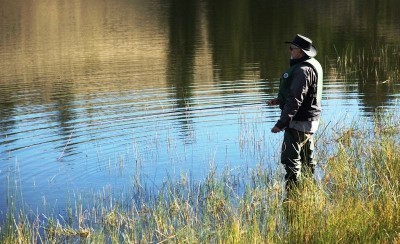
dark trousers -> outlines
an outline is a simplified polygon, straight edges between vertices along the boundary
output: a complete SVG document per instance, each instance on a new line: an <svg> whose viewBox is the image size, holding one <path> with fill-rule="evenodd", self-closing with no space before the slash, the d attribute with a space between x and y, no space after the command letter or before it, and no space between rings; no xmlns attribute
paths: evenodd
<svg viewBox="0 0 400 244"><path fill-rule="evenodd" d="M314 147L313 134L309 133L302 132L291 128L286 128L284 134L284 139L282 144L281 161L285 168L286 172L285 178L286 182L286 190L290 189L292 186L297 185L300 178L302 177L313 176L315 169L315 163L313 155Z"/></svg>

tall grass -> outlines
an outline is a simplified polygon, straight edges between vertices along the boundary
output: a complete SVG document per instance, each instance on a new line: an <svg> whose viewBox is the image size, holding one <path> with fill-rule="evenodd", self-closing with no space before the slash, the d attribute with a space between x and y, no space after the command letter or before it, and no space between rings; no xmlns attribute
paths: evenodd
<svg viewBox="0 0 400 244"><path fill-rule="evenodd" d="M337 53L337 62L336 67L338 74L346 80L352 80L356 79L364 83L368 83L373 82L378 83L400 83L400 50L398 46L378 45L375 47L357 49L349 46L340 53Z"/></svg>
<svg viewBox="0 0 400 244"><path fill-rule="evenodd" d="M157 191L145 187L137 177L132 185L132 193L126 197L115 199L107 197L107 192L99 193L91 197L79 196L75 202L66 206L67 216L61 217L57 214L39 213L20 210L15 202L10 201L10 207L1 225L0 236L0 243L58 243L62 242L105 243L355 243L400 243L400 143L399 139L400 125L398 118L392 115L378 113L374 127L359 128L355 125L341 128L338 132L319 139L320 150L326 150L318 155L322 172L318 180L304 179L299 187L289 201L284 201L285 195L281 174L261 167L235 175L228 169L219 174L212 168L203 182L194 182L184 174L179 180L168 179ZM10 191L10 195L19 193Z"/></svg>

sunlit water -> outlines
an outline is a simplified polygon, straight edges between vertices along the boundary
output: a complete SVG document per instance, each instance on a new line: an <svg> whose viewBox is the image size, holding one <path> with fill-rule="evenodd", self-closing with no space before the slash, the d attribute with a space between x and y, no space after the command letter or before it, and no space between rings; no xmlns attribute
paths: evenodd
<svg viewBox="0 0 400 244"><path fill-rule="evenodd" d="M278 88L278 76L287 64L288 52L281 43L298 31L285 26L287 34L274 35L275 41L261 33L254 34L253 40L247 39L246 20L233 20L246 25L239 29L246 38L237 37L226 29L219 30L224 25L207 1L180 5L173 2L139 1L104 2L75 0L62 3L16 3L4 5L7 10L1 20L0 63L0 176L1 188L0 211L5 212L10 188L17 186L27 204L33 209L46 203L63 209L66 199L77 192L94 192L106 189L116 194L130 189L135 178L140 177L152 188L166 180L183 176L201 181L213 166L222 171L226 166L234 173L240 173L260 165L279 171L279 153L282 134L271 134L270 130L279 116L279 108L265 106L265 101L276 96ZM333 66L336 50L331 45L320 49L320 55L326 74L323 101L324 108L321 126L328 135L334 133L334 126L344 121L370 123L376 108L399 111L399 86L391 84L378 84L360 85L358 81L336 80ZM380 35L387 35L389 44L398 37L390 35L390 30L384 29ZM339 34L342 23L338 22L333 27ZM349 40L348 32L339 37ZM258 24L265 15L259 14ZM308 31L316 37L319 33ZM218 35L223 30L230 32ZM193 13L186 9L196 9Z"/></svg>

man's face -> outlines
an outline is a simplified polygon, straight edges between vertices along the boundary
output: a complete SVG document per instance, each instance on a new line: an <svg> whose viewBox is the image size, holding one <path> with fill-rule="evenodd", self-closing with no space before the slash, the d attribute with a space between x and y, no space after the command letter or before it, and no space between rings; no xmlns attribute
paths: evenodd
<svg viewBox="0 0 400 244"><path fill-rule="evenodd" d="M290 44L289 49L291 55L291 59L299 59L303 57L304 55L303 51L299 48L297 46L291 45Z"/></svg>

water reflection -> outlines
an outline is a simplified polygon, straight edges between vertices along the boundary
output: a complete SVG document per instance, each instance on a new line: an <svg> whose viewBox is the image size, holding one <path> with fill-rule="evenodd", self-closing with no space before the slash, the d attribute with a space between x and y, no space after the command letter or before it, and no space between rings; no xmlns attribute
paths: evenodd
<svg viewBox="0 0 400 244"><path fill-rule="evenodd" d="M194 0L171 0L169 8L169 21L168 25L169 29L169 36L167 62L167 84L173 87L174 91L174 96L179 113L181 113L181 119L179 119L179 123L181 123L183 133L186 134L186 138L188 138L188 134L190 134L192 121L190 110L191 105L190 100L193 95L192 91L194 83L194 59L197 46L200 36L197 23L198 23L198 1Z"/></svg>
<svg viewBox="0 0 400 244"><path fill-rule="evenodd" d="M368 117L378 106L397 108L393 101L399 97L399 87L393 83L371 82L359 79L347 80L337 68L337 59L349 46L355 53L380 44L395 46L400 40L400 18L397 13L400 2L391 0L369 3L359 0L320 1L314 0L303 3L299 12L297 0L284 1L162 0L133 0L111 1L102 0L40 1L0 1L2 12L0 19L0 115L0 161L0 181L6 180L5 168L17 159L21 162L22 182L26 184L25 191L33 194L30 185L34 177L36 185L47 189L50 182L61 194L66 182L74 186L123 185L130 180L133 164L140 162L148 171L170 169L171 162L180 162L185 169L203 169L210 156L215 162L239 165L270 161L269 155L259 155L268 151L269 129L279 113L276 109L264 106L264 100L276 95L279 75L288 65L289 52L283 42L291 39L295 33L305 33L314 40L319 50L318 58L324 66L327 79L324 120L334 120L339 112L345 111L356 116L360 111ZM110 179L111 164L129 168L127 176ZM243 142L245 135L252 139L245 148ZM189 156L185 148L189 143L193 146ZM254 151L255 145L264 149L256 155ZM79 168L80 162L85 162L85 170Z"/></svg>
<svg viewBox="0 0 400 244"><path fill-rule="evenodd" d="M367 83L368 84L359 83L358 88L360 95L361 108L368 114L373 114L378 108L385 107L390 107L393 103L393 94L397 93L392 89L396 89L396 87L386 83L384 84L377 84L371 83L373 84ZM397 89L399 88L397 85Z"/></svg>
<svg viewBox="0 0 400 244"><path fill-rule="evenodd" d="M1 133L0 135L0 139L5 140L5 136L9 133L6 133L14 128L15 122L13 118L15 115L14 108L15 104L11 98L12 97L10 93L5 89L0 89L0 95L4 101L0 101L0 118L1 124L0 129ZM6 92L1 92L4 91Z"/></svg>
<svg viewBox="0 0 400 244"><path fill-rule="evenodd" d="M219 82L218 89L228 94L232 92L231 87L225 85L227 80L234 87L240 79L255 80L266 79L275 80L287 64L287 54L283 42L298 32L309 34L317 44L320 52L318 58L324 63L329 76L329 67L342 50L351 47L358 49L381 43L392 45L398 42L400 21L396 11L400 4L396 1L383 1L366 4L362 1L306 2L300 12L291 7L296 2L256 1L235 1L227 3L223 1L125 1L114 2L73 0L66 2L54 3L13 1L13 3L1 3L4 10L0 22L2 28L0 48L1 62L1 102L2 136L7 135L18 122L16 111L21 106L46 104L57 110L57 120L61 128L60 137L71 134L71 125L78 115L74 113L74 101L79 97L88 101L87 116L96 117L97 111L89 101L99 98L97 94L107 91L125 92L130 90L174 86L173 98L182 114L183 131L189 131L192 123L190 110L194 87L214 81ZM389 102L393 90L387 84L379 85L360 84L359 89L365 109L369 110ZM264 82L267 96L273 88L273 82Z"/></svg>
<svg viewBox="0 0 400 244"><path fill-rule="evenodd" d="M243 77L243 69L246 65L247 55L251 53L251 49L247 41L251 39L250 30L250 18L249 5L250 1L207 1L208 14L207 17L210 43L212 44L213 64L216 73L215 75L217 79L222 81L239 79Z"/></svg>
<svg viewBox="0 0 400 244"><path fill-rule="evenodd" d="M69 154L75 150L74 146L70 144L67 148L65 145L69 144L70 139L72 135L77 117L75 110L74 102L73 83L71 80L59 80L58 82L54 82L55 87L54 88L55 91L52 94L52 99L54 102L53 106L57 112L55 120L58 124L59 132L61 145L60 144L59 148L65 148L57 159L61 159L65 154Z"/></svg>

